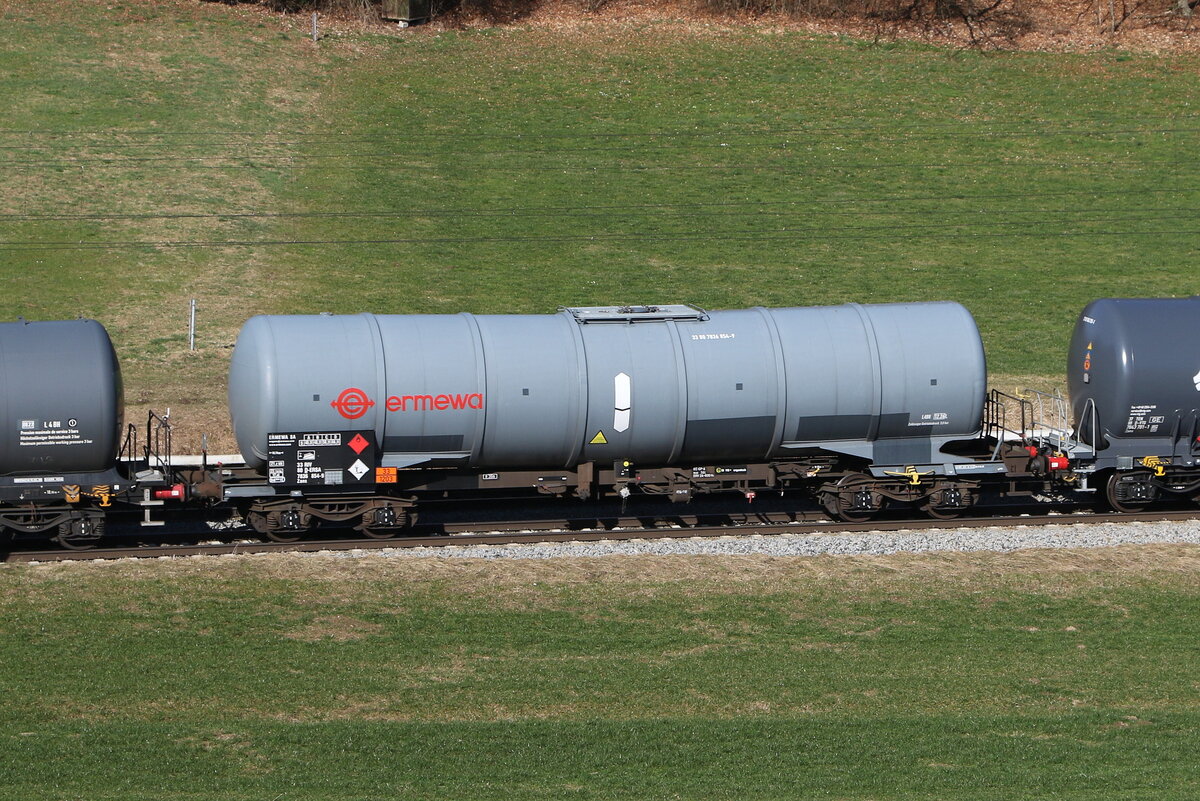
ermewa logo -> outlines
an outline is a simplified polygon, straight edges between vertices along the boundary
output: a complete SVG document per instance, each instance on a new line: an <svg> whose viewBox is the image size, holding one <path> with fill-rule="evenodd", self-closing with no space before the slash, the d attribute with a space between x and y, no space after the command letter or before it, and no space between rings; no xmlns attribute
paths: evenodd
<svg viewBox="0 0 1200 801"><path fill-rule="evenodd" d="M438 394L392 395L386 399L385 407L388 412L405 411L433 411L470 409L479 410L484 408L484 397L482 393L444 393ZM352 420L362 417L376 404L363 390L351 387L342 391L330 405L344 418Z"/></svg>
<svg viewBox="0 0 1200 801"><path fill-rule="evenodd" d="M360 418L366 414L369 409L376 404L361 390L357 388L347 388L340 393L336 400L332 401L330 405L344 418L352 420Z"/></svg>
<svg viewBox="0 0 1200 801"><path fill-rule="evenodd" d="M1195 385L1197 390L1200 391L1200 371L1193 378Z"/></svg>

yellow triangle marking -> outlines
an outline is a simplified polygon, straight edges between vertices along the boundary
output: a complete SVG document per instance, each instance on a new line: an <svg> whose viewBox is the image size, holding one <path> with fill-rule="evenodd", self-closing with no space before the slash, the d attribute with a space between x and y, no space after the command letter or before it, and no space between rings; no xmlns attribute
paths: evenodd
<svg viewBox="0 0 1200 801"><path fill-rule="evenodd" d="M1092 350L1093 348L1093 343L1089 342L1089 345L1087 346L1087 350Z"/></svg>
<svg viewBox="0 0 1200 801"><path fill-rule="evenodd" d="M609 444L602 430L600 430L589 442L589 444Z"/></svg>

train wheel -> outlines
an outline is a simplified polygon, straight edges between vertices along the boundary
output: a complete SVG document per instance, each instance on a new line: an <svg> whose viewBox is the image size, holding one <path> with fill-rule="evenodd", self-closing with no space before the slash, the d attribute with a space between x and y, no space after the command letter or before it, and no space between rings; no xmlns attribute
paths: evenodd
<svg viewBox="0 0 1200 801"><path fill-rule="evenodd" d="M944 520L952 520L961 517L965 512L966 508L940 508L935 506L931 503L926 503L920 507L923 512L933 519Z"/></svg>
<svg viewBox="0 0 1200 801"><path fill-rule="evenodd" d="M104 535L105 523L103 516L91 515L71 519L59 525L57 535L53 540L62 547L73 550L85 550L95 547Z"/></svg>
<svg viewBox="0 0 1200 801"><path fill-rule="evenodd" d="M363 535L371 539L382 540L394 538L399 534L399 529L390 529L371 526L362 528L361 531Z"/></svg>
<svg viewBox="0 0 1200 801"><path fill-rule="evenodd" d="M835 517L843 522L852 523L864 523L869 521L874 517L875 511L853 511L845 509L839 509L836 511L831 512Z"/></svg>
<svg viewBox="0 0 1200 801"><path fill-rule="evenodd" d="M366 536L373 539L388 539L396 537L409 523L409 517L407 509L387 504L369 510L363 514L362 526L358 529Z"/></svg>
<svg viewBox="0 0 1200 801"><path fill-rule="evenodd" d="M870 476L855 473L845 476L837 484L835 489L824 494L824 505L826 510L833 518L850 523L860 523L869 521L882 507L882 501L876 498L870 487L875 482Z"/></svg>
<svg viewBox="0 0 1200 801"><path fill-rule="evenodd" d="M306 537L311 520L311 516L297 509L287 509L264 512L254 511L246 512L246 520L249 525L272 541L284 543L296 542Z"/></svg>
<svg viewBox="0 0 1200 801"><path fill-rule="evenodd" d="M1105 500L1114 511L1126 513L1140 512L1156 499L1157 492L1149 480L1150 474L1142 471L1121 473L1116 471L1111 475L1106 484Z"/></svg>
<svg viewBox="0 0 1200 801"><path fill-rule="evenodd" d="M940 520L950 520L958 518L968 511L973 499L970 494L959 488L951 486L934 492L918 507L929 517Z"/></svg>
<svg viewBox="0 0 1200 801"><path fill-rule="evenodd" d="M291 543L298 542L306 536L307 531L280 530L276 529L265 532L266 537L272 541L282 543Z"/></svg>

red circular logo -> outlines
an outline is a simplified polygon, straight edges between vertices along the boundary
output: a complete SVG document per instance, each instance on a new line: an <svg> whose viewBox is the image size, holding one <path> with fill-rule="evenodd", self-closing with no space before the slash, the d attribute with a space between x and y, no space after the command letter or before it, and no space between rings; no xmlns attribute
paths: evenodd
<svg viewBox="0 0 1200 801"><path fill-rule="evenodd" d="M340 393L336 400L329 404L344 418L352 420L357 419L365 415L369 409L376 404L361 390L357 388L347 388Z"/></svg>

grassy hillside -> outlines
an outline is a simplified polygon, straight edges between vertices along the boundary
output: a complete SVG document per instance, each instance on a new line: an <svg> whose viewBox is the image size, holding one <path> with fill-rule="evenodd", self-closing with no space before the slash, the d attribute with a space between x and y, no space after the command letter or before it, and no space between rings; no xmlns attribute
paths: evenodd
<svg viewBox="0 0 1200 801"><path fill-rule="evenodd" d="M503 562L276 557L0 568L0 648L6 668L0 676L0 797L19 799L274 799L571 798L1170 799L1194 797L1200 788L1194 745L1200 733L1200 669L1192 655L1200 627L1196 547L1089 552L800 559L640 558Z"/></svg>
<svg viewBox="0 0 1200 801"><path fill-rule="evenodd" d="M269 307L274 277L253 249L140 245L132 243L190 242L248 237L256 233L254 223L228 225L210 215L273 208L290 172L289 164L249 164L241 153L272 132L301 130L328 60L267 16L234 14L227 8L201 3L60 3L35 1L5 5L0 14L0 84L6 105L0 140L0 270L6 290L0 298L0 317L38 319L89 316L102 320L113 335L126 368L127 399L132 406L183 409L191 424L214 430L229 427L222 404L227 348L246 316ZM197 298L201 313L200 350L187 352L188 299Z"/></svg>
<svg viewBox="0 0 1200 801"><path fill-rule="evenodd" d="M1056 382L1072 318L1094 296L1194 293L1197 57L968 53L809 36L796 30L643 24L394 34L345 29L311 43L305 21L211 3L29 0L0 8L0 90L7 104L0 139L0 319L93 316L109 325L124 360L130 406L172 407L187 451L208 430L216 450L232 447L223 413L224 369L240 322L257 312L547 312L562 304L687 301L710 307L947 299L966 302L982 325L995 374ZM1196 549L1168 548L1085 553L796 560L630 559L523 564L294 558L0 567L0 799L708 798L1171 799L1197 795ZM186 350L187 301L199 300L198 351Z"/></svg>
<svg viewBox="0 0 1200 801"><path fill-rule="evenodd" d="M710 35L598 33L582 38L535 31L482 32L390 41L340 75L325 114L345 138L310 144L295 199L306 208L354 209L365 216L291 223L290 236L363 241L336 245L343 257L329 260L329 246L289 253L314 308L443 311L547 311L556 305L681 299L712 307L951 299L966 303L981 323L995 372L1058 375L1070 326L1086 301L1097 296L1196 292L1190 155L1200 128L1187 103L1197 84L1196 63L1108 54L1093 56L949 53L909 45L870 46L751 31Z"/></svg>
<svg viewBox="0 0 1200 801"><path fill-rule="evenodd" d="M0 140L0 233L1 317L95 316L111 327L126 363L131 406L172 407L191 448L201 430L218 433L214 448L230 447L222 401L224 365L241 321L257 312L547 312L562 304L686 301L709 307L953 299L969 305L983 330L994 374L1057 382L1072 318L1092 297L1196 293L1193 156L1200 128L1191 103L1200 81L1196 56L995 54L818 38L793 30L633 23L554 30L529 27L396 34L332 30L316 45L307 38L307 21L208 4L31 0L3 12L0 84L10 102ZM199 300L199 351L186 351L187 300Z"/></svg>

